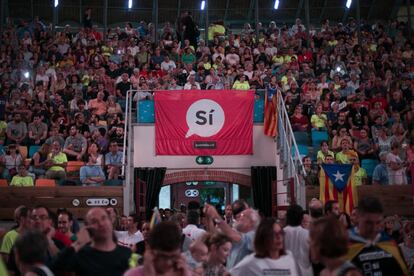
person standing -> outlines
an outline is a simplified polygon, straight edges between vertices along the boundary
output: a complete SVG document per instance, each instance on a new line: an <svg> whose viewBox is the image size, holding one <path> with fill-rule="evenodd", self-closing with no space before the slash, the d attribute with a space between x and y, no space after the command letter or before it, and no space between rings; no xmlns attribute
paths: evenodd
<svg viewBox="0 0 414 276"><path fill-rule="evenodd" d="M230 271L232 276L251 275L291 275L293 276L300 275L297 270L294 258L291 252L285 250L283 239L283 228L272 218L267 218L262 220L258 227L254 241L255 252L249 255L242 260Z"/></svg>
<svg viewBox="0 0 414 276"><path fill-rule="evenodd" d="M356 213L357 217L357 225L349 231L349 247L345 259L352 262L355 266L361 270L364 275L409 275L407 267L395 241L382 231L383 223L383 207L380 201L374 197L366 197L360 200Z"/></svg>
<svg viewBox="0 0 414 276"><path fill-rule="evenodd" d="M113 238L113 229L111 221L106 211L102 208L93 208L88 211L85 220L85 227L81 228L77 235L77 241L73 243L70 247L64 249L58 255L51 266L54 271L60 271L73 272L77 275L122 275L128 268L128 263L131 253L130 249L117 245Z"/></svg>
<svg viewBox="0 0 414 276"><path fill-rule="evenodd" d="M299 275L313 275L312 265L310 261L309 255L309 231L301 226L302 221L304 212L301 206L295 204L288 207L286 218L286 222L287 226L283 228L285 235L285 249L290 251L292 253L297 265Z"/></svg>

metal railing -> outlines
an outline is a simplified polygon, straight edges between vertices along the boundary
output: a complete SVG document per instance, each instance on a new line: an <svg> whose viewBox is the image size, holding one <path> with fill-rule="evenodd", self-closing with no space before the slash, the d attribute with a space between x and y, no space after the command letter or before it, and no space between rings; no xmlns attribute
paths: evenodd
<svg viewBox="0 0 414 276"><path fill-rule="evenodd" d="M302 158L298 148L290 122L289 116L284 103L283 96L280 91L277 94L277 102L278 124L278 129L277 144L280 156L280 165L283 170L283 179L293 178L294 182L293 187L294 191L288 191L289 194L295 194L295 202L300 205L306 210L306 199L304 177L307 175L302 162Z"/></svg>

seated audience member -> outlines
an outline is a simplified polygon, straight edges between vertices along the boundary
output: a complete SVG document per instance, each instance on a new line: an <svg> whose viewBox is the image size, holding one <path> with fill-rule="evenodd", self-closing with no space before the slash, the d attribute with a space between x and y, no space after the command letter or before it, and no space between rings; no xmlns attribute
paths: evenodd
<svg viewBox="0 0 414 276"><path fill-rule="evenodd" d="M304 181L305 179L305 185L312 186L317 186L319 185L318 176L318 171L313 168L312 165L312 161L310 157L308 156L306 156L302 158L302 161L306 175Z"/></svg>
<svg viewBox="0 0 414 276"><path fill-rule="evenodd" d="M47 158L45 166L48 168L46 172L46 178L51 179L62 180L66 179L66 171L65 171L67 164L68 161L66 155L62 150L59 142L58 141L54 141L52 145L52 149Z"/></svg>
<svg viewBox="0 0 414 276"><path fill-rule="evenodd" d="M88 104L88 107L92 114L93 114L99 117L99 119L104 119L105 116L107 112L107 104L104 100L104 94L103 92L99 92L97 95L97 98L95 99L90 100Z"/></svg>
<svg viewBox="0 0 414 276"><path fill-rule="evenodd" d="M355 151L357 152L361 160L366 159L372 159L376 157L376 146L372 140L372 139L368 137L368 131L365 129L361 129L359 133L359 137L355 139L354 146Z"/></svg>
<svg viewBox="0 0 414 276"><path fill-rule="evenodd" d="M5 174L6 175L11 178L12 177L18 173L18 166L22 164L23 164L23 159L17 148L17 146L13 144L14 145L9 145L7 148L6 155L1 155L0 158L6 169Z"/></svg>
<svg viewBox="0 0 414 276"><path fill-rule="evenodd" d="M351 148L353 144L352 142L352 138L349 136L348 131L346 128L347 127L342 127L338 129L337 135L334 136L332 140L332 150L336 152L340 151L341 150L342 142L343 140L347 140Z"/></svg>
<svg viewBox="0 0 414 276"><path fill-rule="evenodd" d="M28 175L28 173L25 165L24 164L20 164L18 167L18 174L14 175L11 181L10 186L27 187L34 186L34 181L32 177Z"/></svg>
<svg viewBox="0 0 414 276"><path fill-rule="evenodd" d="M402 229L403 242L399 244L399 247L401 251L408 268L410 274L414 274L414 222L410 221L405 223Z"/></svg>
<svg viewBox="0 0 414 276"><path fill-rule="evenodd" d="M349 159L349 163L353 165L354 174L353 177L352 181L354 185L358 186L363 185L367 185L368 181L368 177L365 169L360 166L360 162L358 156L358 155L354 156L351 156Z"/></svg>
<svg viewBox="0 0 414 276"><path fill-rule="evenodd" d="M388 185L388 173L386 161L388 153L384 152L380 152L379 156L380 162L374 169L372 176L372 184L375 185Z"/></svg>
<svg viewBox="0 0 414 276"><path fill-rule="evenodd" d="M108 138L106 134L107 132L105 128L101 127L101 128L96 129L92 132L91 141L97 144L100 152L103 153L107 152L108 150L109 141Z"/></svg>
<svg viewBox="0 0 414 276"><path fill-rule="evenodd" d="M323 114L322 111L322 105L320 104L316 107L316 111L315 114L312 115L311 118L312 129L317 130L326 130L327 128L327 118L326 114Z"/></svg>
<svg viewBox="0 0 414 276"><path fill-rule="evenodd" d="M341 142L341 151L337 153L335 157L336 161L337 162L341 164L349 164L350 162L350 158L353 157L357 156L357 153L353 150L351 148L348 140L347 139L343 139Z"/></svg>
<svg viewBox="0 0 414 276"><path fill-rule="evenodd" d="M51 145L44 143L40 148L33 156L30 164L31 164L29 171L34 174L35 174L36 177L43 176L45 175L47 169L46 167L48 156L50 152L51 148Z"/></svg>
<svg viewBox="0 0 414 276"><path fill-rule="evenodd" d="M295 260L291 252L285 250L283 241L284 235L282 227L272 218L266 218L259 224L254 241L254 253L247 256L242 260L230 271L232 275L236 276L243 275L265 275L270 271L282 271L286 275L300 275L297 270Z"/></svg>
<svg viewBox="0 0 414 276"><path fill-rule="evenodd" d="M357 223L356 227L351 229L349 233L348 253L346 254L345 259L352 262L364 275L368 274L377 275L408 275L408 271L405 263L396 243L387 235L381 231L383 220L383 207L381 203L377 198L369 197L365 197L359 201L357 212ZM371 256L368 258L363 256Z"/></svg>
<svg viewBox="0 0 414 276"><path fill-rule="evenodd" d="M26 144L27 138L27 126L25 122L23 121L20 113L15 113L13 116L13 120L8 123L6 132L7 136L7 143L8 145L13 144L22 145Z"/></svg>
<svg viewBox="0 0 414 276"><path fill-rule="evenodd" d="M343 259L348 250L348 236L346 228L345 228L336 217L328 216L316 220L311 224L310 231L310 257L315 262L319 262L326 267L321 271L320 275L336 275L357 276L361 275L358 269L350 262Z"/></svg>
<svg viewBox="0 0 414 276"><path fill-rule="evenodd" d="M105 176L104 174L101 166L97 165L96 159L90 154L87 154L85 160L86 161L87 161L86 165L82 166L80 170L80 179L81 183L85 186L98 186L102 185L105 180Z"/></svg>
<svg viewBox="0 0 414 276"><path fill-rule="evenodd" d="M96 165L103 167L104 163L104 158L102 154L100 154L99 148L97 144L93 142L91 143L90 143L87 151L89 155L91 155L96 161Z"/></svg>
<svg viewBox="0 0 414 276"><path fill-rule="evenodd" d="M28 131L29 145L42 145L45 141L47 137L48 131L47 125L43 122L42 123L40 115L34 115L33 118L33 122L28 125Z"/></svg>
<svg viewBox="0 0 414 276"><path fill-rule="evenodd" d="M146 248L144 258L144 264L136 268L130 270L125 273L125 276L159 275L179 275L188 276L192 275L190 270L185 261L185 257L181 255L181 232L176 223L167 221L164 221L154 226L148 237L148 248Z"/></svg>
<svg viewBox="0 0 414 276"><path fill-rule="evenodd" d="M391 150L387 155L386 160L388 172L388 175L389 185L403 185L407 184L406 169L406 163L401 159L399 155L400 153L400 145L397 143L393 143L391 146Z"/></svg>
<svg viewBox="0 0 414 276"><path fill-rule="evenodd" d="M72 125L69 129L69 136L66 138L65 143L63 150L64 153L67 154L69 162L70 161L80 161L86 152L87 148L87 143L86 139L82 134L78 133L78 129L77 129L76 125Z"/></svg>
<svg viewBox="0 0 414 276"><path fill-rule="evenodd" d="M113 230L111 221L106 211L102 208L91 208L88 212L85 218L85 227L81 228L77 235L77 240L70 246L61 251L55 259L51 266L54 271L74 272L77 275L108 275L121 276L128 268L128 261L131 255L130 249L117 245L113 238Z"/></svg>
<svg viewBox="0 0 414 276"><path fill-rule="evenodd" d="M307 116L303 115L302 110L302 105L297 105L295 108L294 114L290 117L290 121L292 125L292 130L295 131L305 132L308 131L309 125L309 121Z"/></svg>
<svg viewBox="0 0 414 276"><path fill-rule="evenodd" d="M320 149L317 153L317 162L319 165L323 163L326 163L326 160L325 160L327 156L334 156L334 154L333 152L329 150L329 146L327 141L322 141L320 145Z"/></svg>
<svg viewBox="0 0 414 276"><path fill-rule="evenodd" d="M118 143L115 141L110 142L109 151L105 156L105 160L106 170L108 177L108 179L118 179L118 177L121 171L122 165L122 153L118 148Z"/></svg>
<svg viewBox="0 0 414 276"><path fill-rule="evenodd" d="M58 126L54 126L52 125L50 129L49 136L46 141L45 143L51 146L54 141L58 141L62 149L64 147L65 141L65 140L59 132L59 128Z"/></svg>

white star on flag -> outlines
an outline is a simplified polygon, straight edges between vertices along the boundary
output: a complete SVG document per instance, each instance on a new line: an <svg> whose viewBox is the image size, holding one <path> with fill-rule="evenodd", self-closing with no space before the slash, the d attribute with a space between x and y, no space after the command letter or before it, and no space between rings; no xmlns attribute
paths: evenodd
<svg viewBox="0 0 414 276"><path fill-rule="evenodd" d="M338 170L335 175L334 173L333 176L335 176L335 182L337 182L339 180L343 182L343 180L344 182L343 177L345 174L341 174Z"/></svg>

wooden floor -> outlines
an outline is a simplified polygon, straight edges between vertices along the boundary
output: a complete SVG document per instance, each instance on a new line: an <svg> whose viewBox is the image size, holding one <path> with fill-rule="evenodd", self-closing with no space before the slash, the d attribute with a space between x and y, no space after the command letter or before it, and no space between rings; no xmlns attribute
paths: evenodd
<svg viewBox="0 0 414 276"><path fill-rule="evenodd" d="M412 188L411 185L397 186L375 186L367 185L358 187L358 194L360 198L367 196L371 196L378 197L382 202L384 207L385 215L392 215L397 214L400 216L414 218L414 203L411 191ZM306 189L306 193L307 203L313 198L319 198L319 187L314 187L308 186Z"/></svg>
<svg viewBox="0 0 414 276"><path fill-rule="evenodd" d="M111 206L121 211L123 207L123 186L110 187L106 186L102 187L83 187L69 186L67 187L0 187L0 220L4 220L13 219L13 213L16 207L20 205L24 205L29 207L33 207L37 205L44 205L55 211L58 208L66 208L72 212L77 218L83 218L91 205Z"/></svg>

